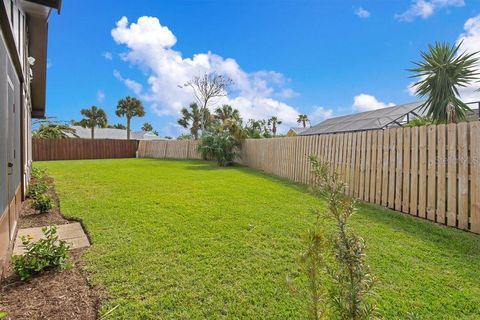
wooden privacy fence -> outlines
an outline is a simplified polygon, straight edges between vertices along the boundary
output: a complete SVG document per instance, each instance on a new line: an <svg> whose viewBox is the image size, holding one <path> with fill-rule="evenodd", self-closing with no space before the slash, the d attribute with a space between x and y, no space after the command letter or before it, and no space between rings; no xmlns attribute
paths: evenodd
<svg viewBox="0 0 480 320"><path fill-rule="evenodd" d="M32 141L32 157L34 161L63 160L94 159L117 158L135 158L138 144L137 140L121 140L99 139L38 139L34 138Z"/></svg>
<svg viewBox="0 0 480 320"><path fill-rule="evenodd" d="M139 142L138 153L138 158L161 158L184 159L201 159L201 154L197 151L198 145L198 141L194 140L165 140L147 141L143 140Z"/></svg>
<svg viewBox="0 0 480 320"><path fill-rule="evenodd" d="M480 122L466 123L381 130L325 135L255 140L249 139L243 143L241 163L281 177L308 184L313 180L307 156L313 154L331 164L331 170L337 170L348 184L346 193L359 199L443 224L474 232L480 234Z"/></svg>

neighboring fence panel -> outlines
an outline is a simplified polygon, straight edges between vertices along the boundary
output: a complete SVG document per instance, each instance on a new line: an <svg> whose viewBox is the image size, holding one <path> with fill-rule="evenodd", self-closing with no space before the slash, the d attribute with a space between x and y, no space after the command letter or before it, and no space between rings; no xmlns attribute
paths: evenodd
<svg viewBox="0 0 480 320"><path fill-rule="evenodd" d="M138 144L137 140L128 140L92 139L38 139L34 138L32 141L32 157L34 161L67 160L92 159L123 158L135 158Z"/></svg>
<svg viewBox="0 0 480 320"><path fill-rule="evenodd" d="M305 136L269 139L248 139L243 143L240 163L296 182L309 183L313 180L308 160L308 155L315 154L322 160L330 162L330 171L336 170L342 174L347 184L346 193L367 202L376 203L415 216L480 234L480 122L465 123L412 128L396 128L384 130L314 136Z"/></svg>
<svg viewBox="0 0 480 320"><path fill-rule="evenodd" d="M201 156L197 149L198 149L198 141L194 140L157 140L153 141L143 140L139 142L138 151L138 158L160 158L183 159L201 159Z"/></svg>

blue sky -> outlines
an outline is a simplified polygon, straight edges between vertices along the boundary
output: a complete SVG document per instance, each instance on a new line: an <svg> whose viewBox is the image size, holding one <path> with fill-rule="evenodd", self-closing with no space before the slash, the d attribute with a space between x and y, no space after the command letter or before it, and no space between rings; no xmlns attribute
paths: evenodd
<svg viewBox="0 0 480 320"><path fill-rule="evenodd" d="M139 129L143 122L150 122L161 135L177 135L182 131L175 125L179 108L194 99L191 93L176 86L192 76L213 71L228 74L235 82L230 98L225 101L239 108L245 118L278 115L284 122L283 130L294 124L297 113L308 113L315 123L327 117L415 101L407 89L412 80L405 69L412 67L411 61L419 59L419 52L435 41L455 42L464 35L467 50L480 50L480 0L354 1L272 0L248 0L114 1L84 1L64 0L61 15L54 13L50 16L48 56L47 114L63 120L80 119L80 109L94 105L103 107L108 113L110 123L126 122L114 115L117 100L127 95L137 96L143 101L148 115L133 121L133 129ZM467 90L464 99L469 100L477 97Z"/></svg>

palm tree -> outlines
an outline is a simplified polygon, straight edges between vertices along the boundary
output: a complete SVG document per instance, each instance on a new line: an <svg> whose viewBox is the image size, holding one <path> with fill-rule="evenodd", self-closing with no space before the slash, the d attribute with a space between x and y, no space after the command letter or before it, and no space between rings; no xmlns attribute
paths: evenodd
<svg viewBox="0 0 480 320"><path fill-rule="evenodd" d="M91 129L91 139L94 139L94 131L95 127L105 127L107 124L107 116L104 110L95 106L90 107L92 108L86 109L81 109L81 113L84 117L79 123L82 127Z"/></svg>
<svg viewBox="0 0 480 320"><path fill-rule="evenodd" d="M215 119L221 120L223 124L224 123L228 120L232 120L237 122L240 121L240 115L239 110L235 109L234 109L229 105L223 105L223 106L216 109L215 112L215 116L214 114Z"/></svg>
<svg viewBox="0 0 480 320"><path fill-rule="evenodd" d="M276 116L272 116L269 120L268 118L268 126L270 126L273 128L271 129L274 137L276 136L277 129L277 125L278 125L282 124L282 120L281 122Z"/></svg>
<svg viewBox="0 0 480 320"><path fill-rule="evenodd" d="M153 127L150 123L146 122L142 125L141 129L142 131L149 132L153 131Z"/></svg>
<svg viewBox="0 0 480 320"><path fill-rule="evenodd" d="M143 117L145 114L144 108L141 101L133 97L128 96L123 99L119 100L116 111L116 115L120 117L125 116L127 119L127 140L130 140L131 124L131 119L134 117Z"/></svg>
<svg viewBox="0 0 480 320"><path fill-rule="evenodd" d="M302 124L304 129L305 127L306 129L306 125L307 121L309 123L310 121L307 115L305 114L300 114L299 116L298 114L297 122L298 124Z"/></svg>
<svg viewBox="0 0 480 320"><path fill-rule="evenodd" d="M455 123L459 120L464 120L466 111L471 109L466 104L459 99L459 87L464 87L470 84L477 78L479 74L476 69L479 59L475 55L479 52L469 53L464 52L458 55L461 43L455 46L445 43L435 43L435 45L429 45L429 52L421 52L422 61L413 63L418 67L408 70L416 74L410 77L420 78L420 80L414 84L415 92L420 97L427 97L427 100L421 105L423 110L427 111L426 116L430 118L435 122L442 122Z"/></svg>
<svg viewBox="0 0 480 320"><path fill-rule="evenodd" d="M67 125L53 122L41 123L39 128L32 133L32 138L55 139L78 138L78 136L75 129Z"/></svg>
<svg viewBox="0 0 480 320"><path fill-rule="evenodd" d="M182 108L180 112L182 117L176 121L181 126L186 129L190 129L190 132L196 141L199 136L199 130L201 129L202 119L205 119L207 120L207 128L211 121L211 117L210 113L208 109L204 109L204 118L201 114L200 109L196 103L191 103L188 108Z"/></svg>

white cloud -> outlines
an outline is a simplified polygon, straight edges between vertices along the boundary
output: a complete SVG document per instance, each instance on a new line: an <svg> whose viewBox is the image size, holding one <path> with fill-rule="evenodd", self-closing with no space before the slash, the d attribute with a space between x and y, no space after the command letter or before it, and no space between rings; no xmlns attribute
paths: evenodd
<svg viewBox="0 0 480 320"><path fill-rule="evenodd" d="M462 42L461 50L465 50L467 52L480 52L480 15L478 15L469 19L465 22L464 27L465 32L460 35L457 40L457 44ZM460 94L463 101L467 102L476 101L480 101L480 83L476 82L464 88L460 88ZM480 58L480 53L476 56ZM478 69L480 66L477 65Z"/></svg>
<svg viewBox="0 0 480 320"><path fill-rule="evenodd" d="M117 23L111 34L117 44L124 45L129 49L122 56L123 60L139 67L147 76L148 89L143 90L138 82L123 78L118 71L116 77L127 85L143 99L151 103L154 111L158 115L172 115L177 116L180 109L194 100L191 90L178 87L193 77L212 72L225 75L232 79L234 83L229 97L223 98L218 103L229 103L238 108L245 119L252 118L259 119L277 115L286 125L295 123L298 112L295 108L274 98L292 96L294 91L286 87L288 80L280 73L273 71L246 72L239 65L236 60L229 58L224 58L211 52L195 54L191 57L183 57L181 52L172 49L178 40L168 27L162 26L158 18L143 16L134 23L129 23L126 17L122 17Z"/></svg>
<svg viewBox="0 0 480 320"><path fill-rule="evenodd" d="M47 69L51 68L53 65L50 59L47 59L47 66L46 64Z"/></svg>
<svg viewBox="0 0 480 320"><path fill-rule="evenodd" d="M333 115L333 111L332 109L328 109L321 106L316 106L318 107L314 107L314 109L312 113L310 114L309 118L312 123L317 123L332 117Z"/></svg>
<svg viewBox="0 0 480 320"><path fill-rule="evenodd" d="M410 22L415 20L417 18L427 19L431 16L437 11L443 8L452 6L457 7L464 6L465 4L464 0L413 0L409 8L404 12L400 14L395 14L395 19L402 21Z"/></svg>
<svg viewBox="0 0 480 320"><path fill-rule="evenodd" d="M102 55L105 59L110 60L114 59L113 58L113 57L112 53L107 51L107 52L102 53Z"/></svg>
<svg viewBox="0 0 480 320"><path fill-rule="evenodd" d="M104 92L102 90L98 90L96 94L96 101L101 104L102 103L104 102L105 98L106 97Z"/></svg>
<svg viewBox="0 0 480 320"><path fill-rule="evenodd" d="M469 19L465 22L464 27L465 32L459 35L456 41L457 45L462 41L460 52L476 52L480 51L480 15ZM466 87L460 87L459 91L461 99L466 102L479 101L480 99L480 92L478 91L480 88L480 82L476 82L471 84ZM410 95L415 96L415 89L414 85L416 81L410 83L407 89ZM480 68L478 65L477 68ZM476 55L480 57L480 55Z"/></svg>
<svg viewBox="0 0 480 320"><path fill-rule="evenodd" d="M141 95L143 90L143 86L139 83L133 80L127 78L123 78L121 74L118 70L114 70L113 73L114 77L118 80L123 82L127 87L137 95Z"/></svg>
<svg viewBox="0 0 480 320"><path fill-rule="evenodd" d="M286 99L292 98L300 95L299 93L290 88L285 88L280 92L279 96Z"/></svg>
<svg viewBox="0 0 480 320"><path fill-rule="evenodd" d="M356 9L355 8L354 14L361 18L369 18L371 15L371 13L367 10L361 7L360 7Z"/></svg>
<svg viewBox="0 0 480 320"><path fill-rule="evenodd" d="M393 103L385 103L377 100L377 98L371 95L370 95L363 93L354 97L354 102L352 106L355 111L361 112L374 110L392 106L396 105Z"/></svg>

